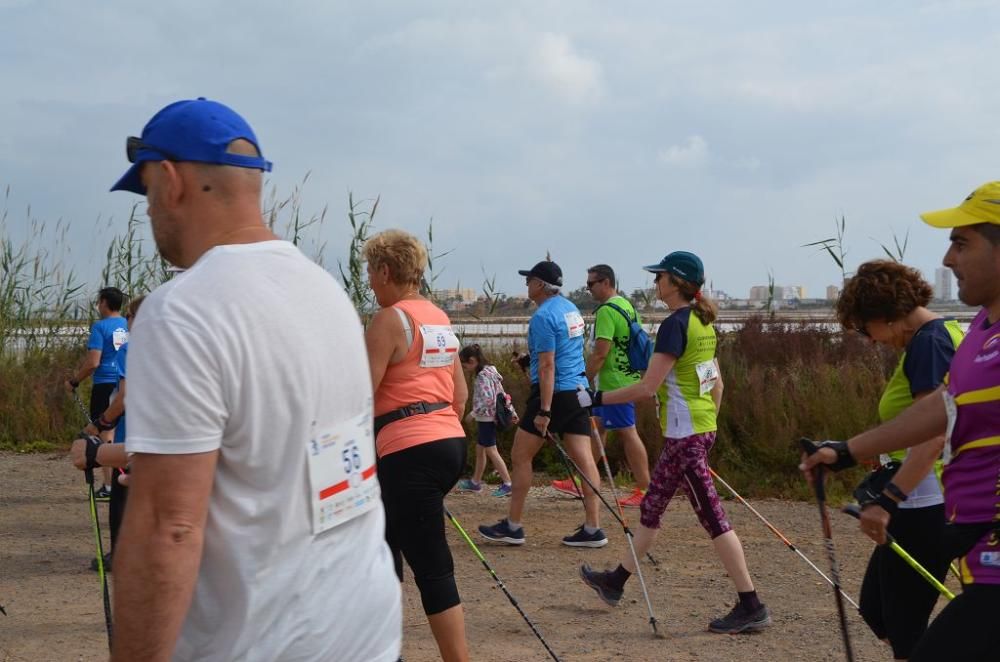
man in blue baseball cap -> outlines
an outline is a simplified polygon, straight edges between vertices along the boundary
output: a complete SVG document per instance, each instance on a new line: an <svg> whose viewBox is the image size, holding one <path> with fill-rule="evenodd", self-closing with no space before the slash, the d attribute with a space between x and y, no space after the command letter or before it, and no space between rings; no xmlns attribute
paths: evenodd
<svg viewBox="0 0 1000 662"><path fill-rule="evenodd" d="M126 140L131 167L112 189L146 194L154 238L163 258L185 271L150 294L130 338L127 450L133 457L129 503L115 555L114 660L166 659L181 660L398 660L401 641L400 591L384 536L384 516L375 472L370 376L361 324L342 287L326 272L269 230L261 215L262 174L271 169L248 122L223 104L201 98L173 103L154 115L138 137Z"/></svg>

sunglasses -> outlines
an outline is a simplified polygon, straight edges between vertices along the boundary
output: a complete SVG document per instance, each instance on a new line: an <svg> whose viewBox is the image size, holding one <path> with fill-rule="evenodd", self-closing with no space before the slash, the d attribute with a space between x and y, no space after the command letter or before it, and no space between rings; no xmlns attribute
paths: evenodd
<svg viewBox="0 0 1000 662"><path fill-rule="evenodd" d="M662 278L665 274L662 272L657 272L655 276L654 277L654 283L658 283Z"/></svg>
<svg viewBox="0 0 1000 662"><path fill-rule="evenodd" d="M586 281L586 289L590 290L594 287L593 286L601 282L605 279L600 279L591 281L590 280Z"/></svg>
<svg viewBox="0 0 1000 662"><path fill-rule="evenodd" d="M135 163L139 152L143 150L156 152L164 156L167 160L176 161L182 160L174 155L162 149L145 143L138 137L131 136L126 138L126 154L127 158L130 163Z"/></svg>

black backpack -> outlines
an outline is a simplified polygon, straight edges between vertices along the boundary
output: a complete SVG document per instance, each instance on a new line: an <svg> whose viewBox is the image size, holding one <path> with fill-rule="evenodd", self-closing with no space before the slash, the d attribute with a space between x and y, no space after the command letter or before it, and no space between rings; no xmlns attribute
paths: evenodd
<svg viewBox="0 0 1000 662"><path fill-rule="evenodd" d="M513 419L513 413L508 402L508 396L502 389L496 394L495 405L495 411L494 422L497 430L502 431L511 427Z"/></svg>
<svg viewBox="0 0 1000 662"><path fill-rule="evenodd" d="M638 322L638 314L634 320L618 305L609 302L604 304L615 310L625 318L629 326L629 335L626 353L630 368L634 371L644 371L648 369L649 362L655 346L649 336Z"/></svg>

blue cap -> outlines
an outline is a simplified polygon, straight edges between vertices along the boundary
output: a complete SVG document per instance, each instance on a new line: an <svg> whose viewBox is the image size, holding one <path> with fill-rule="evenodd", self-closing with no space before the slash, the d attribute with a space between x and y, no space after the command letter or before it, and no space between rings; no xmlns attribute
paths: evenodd
<svg viewBox="0 0 1000 662"><path fill-rule="evenodd" d="M705 283L703 263L697 255L686 251L675 251L665 256L659 263L643 267L644 270L655 273L665 272L670 273L686 281L700 285Z"/></svg>
<svg viewBox="0 0 1000 662"><path fill-rule="evenodd" d="M198 99L177 101L165 107L153 116L143 129L140 139L128 138L127 155L133 164L111 189L128 191L143 195L147 192L139 177L143 162L170 160L225 165L271 171L272 163L259 156L250 156L226 152L233 140L243 139L252 143L261 151L253 130L241 116L228 107L218 102L199 97Z"/></svg>

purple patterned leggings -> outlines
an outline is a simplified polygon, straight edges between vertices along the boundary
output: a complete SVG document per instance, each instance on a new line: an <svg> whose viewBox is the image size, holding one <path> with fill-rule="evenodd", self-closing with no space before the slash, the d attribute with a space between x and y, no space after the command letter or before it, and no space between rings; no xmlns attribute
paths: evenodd
<svg viewBox="0 0 1000 662"><path fill-rule="evenodd" d="M716 435L714 431L678 439L666 438L663 450L652 475L650 485L640 505L640 520L642 525L651 529L660 529L662 516L678 488L684 489L701 524L713 539L733 529L720 502L707 462L708 453L714 443Z"/></svg>

